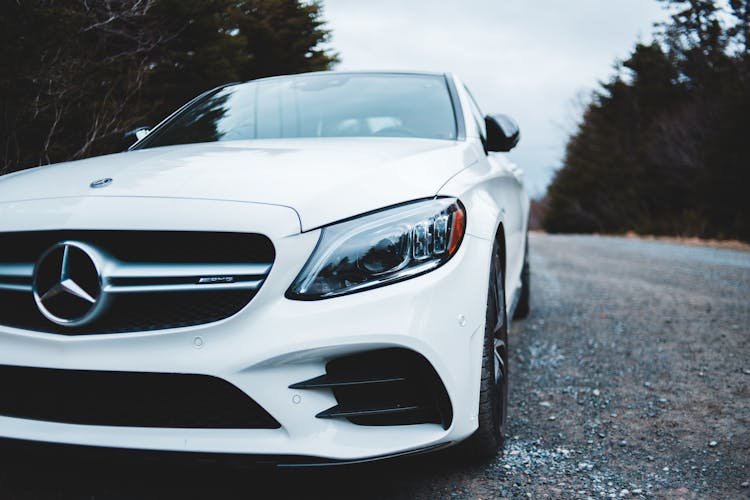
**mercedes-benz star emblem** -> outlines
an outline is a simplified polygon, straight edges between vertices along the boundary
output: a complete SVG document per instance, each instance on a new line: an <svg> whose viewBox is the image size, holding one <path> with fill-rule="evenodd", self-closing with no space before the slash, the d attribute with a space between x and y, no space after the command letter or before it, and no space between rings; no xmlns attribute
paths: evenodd
<svg viewBox="0 0 750 500"><path fill-rule="evenodd" d="M96 250L82 243L73 241L64 241L53 246L43 253L35 266L33 280L33 294L38 308L45 317L56 324L72 327L88 323L95 319L102 307L101 292L102 287L100 265L101 259Z"/></svg>
<svg viewBox="0 0 750 500"><path fill-rule="evenodd" d="M109 185L113 182L113 178L102 178L91 182L90 187L93 188L101 188L105 187Z"/></svg>

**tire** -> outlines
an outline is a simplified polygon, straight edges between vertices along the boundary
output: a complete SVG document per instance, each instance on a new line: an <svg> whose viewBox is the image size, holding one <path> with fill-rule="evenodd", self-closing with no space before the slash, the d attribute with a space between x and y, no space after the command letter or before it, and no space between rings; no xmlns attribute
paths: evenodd
<svg viewBox="0 0 750 500"><path fill-rule="evenodd" d="M494 457L503 446L507 425L508 391L508 360L507 337L507 320L505 310L505 298L501 256L497 244L495 244L490 274L487 307L480 386L480 395L478 417L479 428L462 444L464 456L471 461L484 460Z"/></svg>
<svg viewBox="0 0 750 500"><path fill-rule="evenodd" d="M527 236L525 248L524 262L521 275L521 289L519 298L513 317L515 319L525 319L530 314L530 270L528 244L528 234Z"/></svg>

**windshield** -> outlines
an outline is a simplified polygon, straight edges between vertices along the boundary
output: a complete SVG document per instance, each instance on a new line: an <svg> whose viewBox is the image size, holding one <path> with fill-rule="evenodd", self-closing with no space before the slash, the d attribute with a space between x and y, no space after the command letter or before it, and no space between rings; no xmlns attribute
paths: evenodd
<svg viewBox="0 0 750 500"><path fill-rule="evenodd" d="M364 74L311 74L276 78L229 86L212 92L196 101L149 134L135 149L172 145L217 141L313 137L411 137L456 140L456 120L445 77L436 75Z"/></svg>

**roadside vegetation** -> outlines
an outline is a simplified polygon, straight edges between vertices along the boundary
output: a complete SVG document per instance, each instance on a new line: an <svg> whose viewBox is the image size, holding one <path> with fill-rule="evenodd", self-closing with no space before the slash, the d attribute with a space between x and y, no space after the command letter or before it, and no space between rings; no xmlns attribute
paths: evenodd
<svg viewBox="0 0 750 500"><path fill-rule="evenodd" d="M318 2L289 0L25 0L1 2L0 12L0 175L24 168L119 151L135 140L123 141L123 134L137 126L153 125L183 103L215 85L272 75L328 69L338 56L323 47L328 38Z"/></svg>
<svg viewBox="0 0 750 500"><path fill-rule="evenodd" d="M750 144L747 121L750 113L750 0L660 0L672 15L667 23L657 26L658 32L653 43L638 43L629 58L618 65L613 77L594 92L575 133L570 137L562 165L539 206L541 227L549 232L620 233L631 231L640 234L687 236L750 241L750 197L746 194L750 179Z"/></svg>

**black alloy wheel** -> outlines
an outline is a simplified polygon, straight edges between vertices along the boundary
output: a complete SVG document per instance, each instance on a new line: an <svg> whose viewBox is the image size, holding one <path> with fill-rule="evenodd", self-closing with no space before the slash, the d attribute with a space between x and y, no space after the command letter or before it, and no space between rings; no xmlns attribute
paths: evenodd
<svg viewBox="0 0 750 500"><path fill-rule="evenodd" d="M490 271L481 376L478 420L479 424L477 431L460 447L470 460L493 458L503 446L507 425L508 393L508 372L507 321L505 305L505 291L500 247L495 243Z"/></svg>

